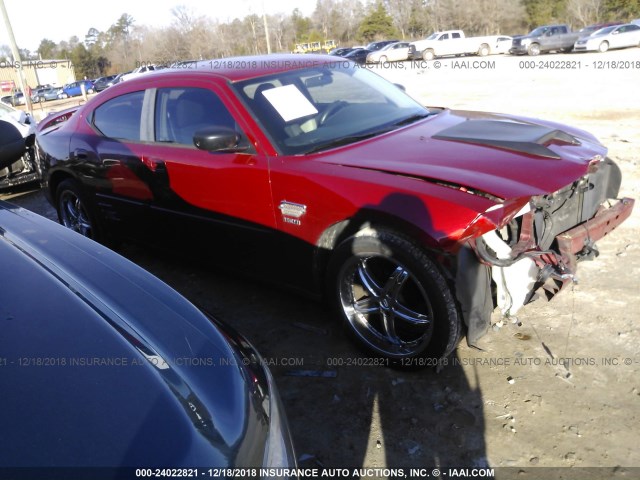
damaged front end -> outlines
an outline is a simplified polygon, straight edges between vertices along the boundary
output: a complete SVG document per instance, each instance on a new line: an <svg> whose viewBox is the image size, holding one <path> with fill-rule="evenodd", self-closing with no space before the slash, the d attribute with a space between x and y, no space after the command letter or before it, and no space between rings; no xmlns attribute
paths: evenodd
<svg viewBox="0 0 640 480"><path fill-rule="evenodd" d="M630 216L634 203L630 198L617 199L622 173L613 161L597 156L590 162L587 174L556 192L533 197L516 215L500 228L470 240L458 256L457 293L468 328L468 343L473 346L488 328L493 307L497 306L505 317L514 316L522 306L543 295L549 301L567 284L577 281L576 268L578 261L592 259L599 254L594 243L608 234Z"/></svg>

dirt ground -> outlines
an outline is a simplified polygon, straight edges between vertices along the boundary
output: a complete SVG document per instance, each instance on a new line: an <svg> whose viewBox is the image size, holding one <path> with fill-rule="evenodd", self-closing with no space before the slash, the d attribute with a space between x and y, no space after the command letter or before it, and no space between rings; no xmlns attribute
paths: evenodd
<svg viewBox="0 0 640 480"><path fill-rule="evenodd" d="M464 340L442 371L406 372L357 364L364 360L323 306L267 285L148 252L129 244L118 250L243 332L271 364L286 408L301 465L309 467L344 468L404 468L406 477L428 478L434 466L442 469L441 479L455 475L449 468L495 467L496 478L640 478L640 432L639 261L640 206L630 219L610 236L597 243L602 255L594 261L580 264L577 284L548 303L540 300L521 309L518 325L510 322L495 328L482 340L483 352L468 348ZM428 105L511 113L551 119L578 126L597 135L624 173L621 196L640 197L640 48L597 54L547 55L536 57L485 57L495 66L472 64L480 58L446 59L431 63L376 67L380 74L406 86L408 92ZM38 191L14 193L10 201L55 219L55 214ZM325 377L295 376L302 371L324 372ZM365 478L387 478L386 472L369 471ZM411 475L408 468L426 468L422 475ZM541 467L574 467L547 470Z"/></svg>

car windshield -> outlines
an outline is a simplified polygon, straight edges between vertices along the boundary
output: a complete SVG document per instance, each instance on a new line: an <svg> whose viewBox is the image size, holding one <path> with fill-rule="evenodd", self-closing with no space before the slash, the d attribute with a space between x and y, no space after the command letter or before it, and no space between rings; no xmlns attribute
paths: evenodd
<svg viewBox="0 0 640 480"><path fill-rule="evenodd" d="M369 70L346 63L289 71L236 83L234 87L240 96L270 137L278 150L285 154L305 154L350 143L386 132L429 115L429 111L406 94L400 89Z"/></svg>
<svg viewBox="0 0 640 480"><path fill-rule="evenodd" d="M596 31L592 34L592 36L596 36L609 34L611 32L617 28L617 26L609 26L611 27L606 27Z"/></svg>
<svg viewBox="0 0 640 480"><path fill-rule="evenodd" d="M545 34L549 29L548 27L539 27L530 32L529 36L541 36Z"/></svg>

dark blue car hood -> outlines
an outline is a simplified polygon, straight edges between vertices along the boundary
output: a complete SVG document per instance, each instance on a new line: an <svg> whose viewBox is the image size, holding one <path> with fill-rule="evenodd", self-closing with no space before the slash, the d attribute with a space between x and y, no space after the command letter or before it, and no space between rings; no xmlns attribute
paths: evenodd
<svg viewBox="0 0 640 480"><path fill-rule="evenodd" d="M243 365L239 350L229 346L236 340L217 329L208 317L158 279L113 252L33 213L0 202L0 418L2 429L0 466L209 466L234 465L240 455L243 464L261 465L269 425L262 404L268 393L255 387L261 382Z"/></svg>

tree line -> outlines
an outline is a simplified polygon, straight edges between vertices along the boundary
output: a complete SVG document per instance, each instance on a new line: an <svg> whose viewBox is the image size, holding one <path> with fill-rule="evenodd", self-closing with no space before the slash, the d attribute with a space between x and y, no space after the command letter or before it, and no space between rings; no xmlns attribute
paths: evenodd
<svg viewBox="0 0 640 480"><path fill-rule="evenodd" d="M267 31L271 50L275 52L291 52L296 44L333 39L343 46L366 43L373 40L394 38L411 40L422 38L437 30L462 29L467 35L522 34L537 26L552 23L568 23L575 29L598 22L625 21L640 17L640 0L374 0L364 4L362 0L317 0L315 11L307 17L296 8L289 14L281 13L266 15L266 23L261 12L250 12L241 19L223 23L184 6L172 8L172 23L165 27L145 26L124 12L106 32L90 27L83 40L75 36L58 43L43 38L36 52L21 50L22 59L67 59L73 62L77 76L90 78L129 70L142 63L170 63L182 60L194 60L267 53ZM0 59L10 60L11 56L9 48L3 45L0 49Z"/></svg>

